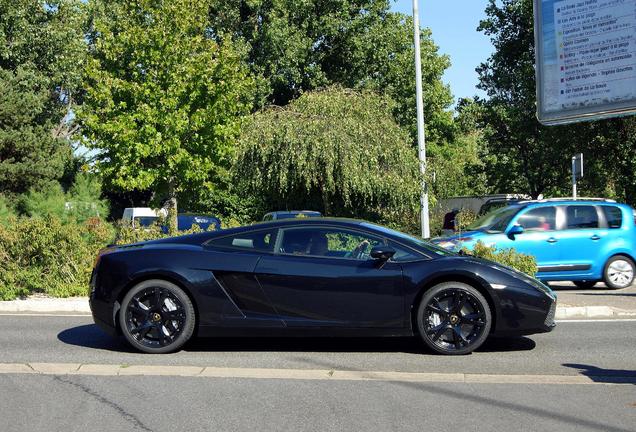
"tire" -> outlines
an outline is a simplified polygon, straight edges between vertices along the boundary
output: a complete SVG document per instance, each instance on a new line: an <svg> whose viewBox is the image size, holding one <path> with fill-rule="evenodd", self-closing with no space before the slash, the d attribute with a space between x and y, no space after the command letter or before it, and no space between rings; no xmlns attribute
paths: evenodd
<svg viewBox="0 0 636 432"><path fill-rule="evenodd" d="M156 354L167 353L176 351L184 345L193 335L196 321L194 307L190 299L184 291L176 285L165 280L155 279L141 282L133 287L124 297L119 314L119 323L123 334L129 344L139 351Z"/></svg>
<svg viewBox="0 0 636 432"><path fill-rule="evenodd" d="M579 280L577 281L573 281L574 285L580 289L590 289L594 287L597 283L599 281L591 280Z"/></svg>
<svg viewBox="0 0 636 432"><path fill-rule="evenodd" d="M443 282L432 287L423 295L417 310L417 325L420 336L426 345L437 353L448 355L462 355L470 353L481 346L488 337L492 323L491 311L487 301L479 291L472 286L459 282Z"/></svg>
<svg viewBox="0 0 636 432"><path fill-rule="evenodd" d="M630 258L622 255L618 255L610 258L607 262L604 268L604 281L609 289L619 289L628 287L633 283L636 270L634 263Z"/></svg>

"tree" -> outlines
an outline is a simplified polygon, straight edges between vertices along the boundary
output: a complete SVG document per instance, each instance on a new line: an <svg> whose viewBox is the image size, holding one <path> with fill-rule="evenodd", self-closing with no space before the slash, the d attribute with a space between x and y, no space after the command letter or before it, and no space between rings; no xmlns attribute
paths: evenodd
<svg viewBox="0 0 636 432"><path fill-rule="evenodd" d="M245 125L237 158L235 175L242 183L247 193L261 198L261 211L304 208L320 210L327 215L359 217L398 224L408 219L415 220L418 208L419 184L418 160L407 133L397 125L391 113L392 101L369 91L358 92L337 87L315 92L308 92L283 108L272 107L253 115L250 121Z"/></svg>
<svg viewBox="0 0 636 432"><path fill-rule="evenodd" d="M633 118L627 118L580 123L575 125L544 127L536 119L536 95L535 88L533 16L532 0L491 0L486 10L487 18L481 22L479 29L491 37L496 50L491 57L479 67L480 87L488 93L488 99L476 101L479 109L472 118L482 131L485 142L483 158L490 187L499 192L525 192L536 198L539 194L554 195L570 195L571 156L582 151L587 168L585 177L580 183L579 190L586 195L610 197L636 204L636 184L633 180L636 156L636 123Z"/></svg>
<svg viewBox="0 0 636 432"><path fill-rule="evenodd" d="M242 56L229 39L219 43L212 39L208 21L209 2L204 0L120 0L116 1L96 1L93 6L91 31L89 36L90 58L85 73L86 98L78 116L81 121L87 145L100 151L98 167L110 185L125 191L150 190L169 199L169 206L176 211L177 195L187 189L211 188L223 179L231 158L233 141L239 129L239 118L251 108L252 82L242 61Z"/></svg>
<svg viewBox="0 0 636 432"><path fill-rule="evenodd" d="M491 57L477 69L480 77L479 87L488 93L488 99L479 101L482 107L482 125L488 153L492 155L486 166L486 172L493 189L503 192L525 192L536 198L540 194L563 187L567 182L568 160L574 146L572 140L563 133L565 128L551 129L541 126L535 115L535 99L533 13L531 0L503 0L500 5L494 0L490 0L486 12L487 18L481 21L479 29L491 37L495 50Z"/></svg>
<svg viewBox="0 0 636 432"><path fill-rule="evenodd" d="M78 71L85 55L82 27L83 14L80 0L61 0L45 2L37 0L10 1L0 0L0 193L19 194L33 188L43 187L60 178L71 155L71 148L69 140L75 129L69 113L79 92L80 78Z"/></svg>
<svg viewBox="0 0 636 432"><path fill-rule="evenodd" d="M211 25L220 35L229 34L246 42L248 47L248 62L254 75L261 77L257 107L267 102L283 106L306 92L334 84L356 89L372 89L390 97L395 101L393 113L399 124L408 128L414 141L416 133L413 27L412 19L402 14L390 12L390 1L383 0L214 0L211 12ZM429 30L423 30L422 37L423 76L428 137L433 140L447 139L452 130L452 117L449 111L452 100L450 89L440 81L444 71L450 64L448 56L440 55Z"/></svg>

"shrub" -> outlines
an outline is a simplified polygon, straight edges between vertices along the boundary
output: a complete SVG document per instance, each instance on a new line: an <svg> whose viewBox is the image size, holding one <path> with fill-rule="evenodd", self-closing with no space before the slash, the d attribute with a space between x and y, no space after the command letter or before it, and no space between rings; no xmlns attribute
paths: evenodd
<svg viewBox="0 0 636 432"><path fill-rule="evenodd" d="M34 293L44 293L59 297L64 297L87 294L89 281L94 259L99 249L111 241L114 233L111 225L97 218L92 218L81 224L64 224L60 218L50 216L32 218L10 217L4 225L0 225L0 299L6 300Z"/></svg>
<svg viewBox="0 0 636 432"><path fill-rule="evenodd" d="M467 209L463 209L456 215L455 220L456 228L458 232L462 232L467 230L468 226L475 222L477 218L477 214L471 210Z"/></svg>
<svg viewBox="0 0 636 432"><path fill-rule="evenodd" d="M499 250L494 246L487 246L479 240L475 245L472 251L464 251L467 253L482 258L497 262L527 274L534 277L537 271L537 267L536 260L534 256L517 252L512 248L508 248Z"/></svg>

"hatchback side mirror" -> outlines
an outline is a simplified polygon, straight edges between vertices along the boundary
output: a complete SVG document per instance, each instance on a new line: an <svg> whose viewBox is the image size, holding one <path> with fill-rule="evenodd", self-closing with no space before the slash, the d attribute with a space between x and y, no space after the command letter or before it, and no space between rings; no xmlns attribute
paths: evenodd
<svg viewBox="0 0 636 432"><path fill-rule="evenodd" d="M519 225L514 225L509 229L507 234L509 238L514 239L515 236L523 233L525 231L524 230L523 226Z"/></svg>
<svg viewBox="0 0 636 432"><path fill-rule="evenodd" d="M370 256L375 259L383 261L387 261L395 255L396 250L390 246L386 245L378 245L373 247L370 253Z"/></svg>

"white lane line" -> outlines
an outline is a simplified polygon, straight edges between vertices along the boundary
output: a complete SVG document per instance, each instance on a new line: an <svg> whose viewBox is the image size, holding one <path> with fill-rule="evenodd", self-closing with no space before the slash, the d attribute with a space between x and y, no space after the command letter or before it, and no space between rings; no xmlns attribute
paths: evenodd
<svg viewBox="0 0 636 432"><path fill-rule="evenodd" d="M539 384L562 385L607 385L636 384L636 376L596 376L574 375L519 375L452 373L435 373L372 371L326 370L250 368L237 368L189 366L123 365L101 364L47 363L0 363L0 374L80 375L101 376L164 376L179 377L265 379L342 381L370 381L485 384Z"/></svg>
<svg viewBox="0 0 636 432"><path fill-rule="evenodd" d="M636 322L636 319L618 318L616 319L573 319L559 320L555 320L556 323L580 323L605 322L603 323L610 322Z"/></svg>
<svg viewBox="0 0 636 432"><path fill-rule="evenodd" d="M76 314L62 313L0 313L0 316L13 316L36 317L91 317L91 314L87 313Z"/></svg>

